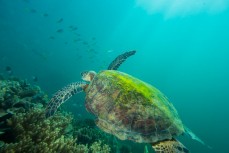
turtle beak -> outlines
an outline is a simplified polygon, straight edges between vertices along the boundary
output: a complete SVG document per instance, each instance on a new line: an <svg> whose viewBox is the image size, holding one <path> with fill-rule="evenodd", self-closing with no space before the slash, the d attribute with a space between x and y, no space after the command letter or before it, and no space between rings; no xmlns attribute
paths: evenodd
<svg viewBox="0 0 229 153"><path fill-rule="evenodd" d="M88 72L89 71L84 71L86 72L82 72L81 75L83 80L86 81L90 81L90 76Z"/></svg>

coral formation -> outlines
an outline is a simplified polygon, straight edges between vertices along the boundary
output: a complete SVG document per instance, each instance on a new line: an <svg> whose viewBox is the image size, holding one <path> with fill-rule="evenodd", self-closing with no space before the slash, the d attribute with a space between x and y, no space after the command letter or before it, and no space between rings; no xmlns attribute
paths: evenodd
<svg viewBox="0 0 229 153"><path fill-rule="evenodd" d="M44 115L44 110L40 109L32 109L26 113L19 113L15 115L6 122L11 127L14 134L14 139L15 137L14 143L5 144L1 150L1 152L10 153L28 152L41 153L39 152L46 153L59 152L63 153L67 152L82 153L98 153L96 152L105 153L109 153L111 149L108 145L102 143L100 140L92 142L92 145L78 144L76 143L78 140L72 136L73 128L69 128L72 122L72 116L68 114L64 116L62 113L58 113L52 117L46 119Z"/></svg>
<svg viewBox="0 0 229 153"><path fill-rule="evenodd" d="M0 109L1 114L0 116L3 116L9 113L25 112L31 108L38 107L40 108L47 103L48 99L48 95L41 91L41 90L39 86L32 85L28 84L25 80L20 80L16 78L12 78L9 80L0 80L0 105L1 111Z"/></svg>
<svg viewBox="0 0 229 153"><path fill-rule="evenodd" d="M106 153L110 152L110 149L108 145L103 145L102 147L101 143L102 145L101 141L97 141L99 142L94 142L90 147L91 152L94 153Z"/></svg>
<svg viewBox="0 0 229 153"><path fill-rule="evenodd" d="M87 144L93 146L95 146L96 145L93 143L98 142L95 144L105 145L105 146L108 145L110 146L111 152L116 152L120 149L120 145L117 140L113 135L106 133L102 131L95 125L94 120L90 119L83 119L85 120L79 119L81 120L77 120L72 124L74 125L73 136L77 138L77 142L81 144Z"/></svg>
<svg viewBox="0 0 229 153"><path fill-rule="evenodd" d="M9 152L9 153L13 152L17 153L22 152L46 153L55 152L70 152L81 153L88 152L87 146L83 145L77 145L74 138L65 136L69 131L65 129L67 129L72 120L72 118L70 115L64 116L62 114L58 114L52 117L47 119L45 118L43 110L39 109L33 109L27 113L19 113L15 115L7 121L7 124L12 127L13 132L14 130L15 143L11 143L7 144L2 148L1 152Z"/></svg>
<svg viewBox="0 0 229 153"><path fill-rule="evenodd" d="M11 118L14 114L22 112L27 112L29 109L34 108L41 108L46 104L48 100L48 96L37 86L33 85L31 85L24 80L21 80L17 78L13 77L5 79L4 77L1 77L0 82L0 140L6 141L10 141L9 139L9 135L11 135L9 128L6 123L7 119Z"/></svg>

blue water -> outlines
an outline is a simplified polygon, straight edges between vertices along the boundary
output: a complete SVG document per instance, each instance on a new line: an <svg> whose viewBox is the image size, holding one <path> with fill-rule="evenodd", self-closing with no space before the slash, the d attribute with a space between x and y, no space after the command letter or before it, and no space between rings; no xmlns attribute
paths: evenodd
<svg viewBox="0 0 229 153"><path fill-rule="evenodd" d="M137 50L137 54L130 58L120 67L120 71L128 73L153 85L162 91L167 96L177 109L184 123L212 148L212 150L186 137L180 140L194 153L228 153L229 122L228 118L229 88L229 0L203 0L187 2L183 0L172 1L168 0L157 2L153 0L112 0L108 1L102 0L70 0L66 1L60 0L0 0L0 73L7 74L5 67L10 66L14 75L38 85L51 96L55 92L67 84L76 81L81 80L80 73L85 70L97 70L106 69L110 62L118 55L126 51ZM75 96L65 107L79 103L83 108L83 94ZM85 111L76 108L78 114L90 115ZM37 82L32 81L33 76L38 78ZM69 111L75 112L75 110L69 108Z"/></svg>

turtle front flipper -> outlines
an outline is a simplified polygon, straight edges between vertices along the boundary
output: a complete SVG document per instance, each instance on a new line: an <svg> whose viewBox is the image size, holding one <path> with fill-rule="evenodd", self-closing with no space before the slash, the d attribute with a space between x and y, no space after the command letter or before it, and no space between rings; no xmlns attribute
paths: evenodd
<svg viewBox="0 0 229 153"><path fill-rule="evenodd" d="M156 153L189 153L189 151L183 144L178 141L174 139L170 139L172 140L166 140L162 141L152 144L152 146Z"/></svg>
<svg viewBox="0 0 229 153"><path fill-rule="evenodd" d="M76 94L80 92L82 92L86 85L86 83L82 82L74 82L76 83L72 83L68 85L60 90L56 92L49 102L46 108L45 114L47 118L48 117L49 117L53 115L57 110L60 105L66 101L71 97Z"/></svg>
<svg viewBox="0 0 229 153"><path fill-rule="evenodd" d="M129 57L135 54L137 52L135 51L128 51L130 52L126 52L122 54L115 58L115 61L114 59L110 65L109 64L108 70L117 70L122 63Z"/></svg>

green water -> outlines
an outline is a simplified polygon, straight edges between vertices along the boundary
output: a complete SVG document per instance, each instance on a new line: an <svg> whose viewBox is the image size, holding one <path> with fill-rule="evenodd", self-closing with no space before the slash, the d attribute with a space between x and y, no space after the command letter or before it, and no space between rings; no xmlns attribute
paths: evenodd
<svg viewBox="0 0 229 153"><path fill-rule="evenodd" d="M103 1L95 0L71 0L67 1L59 0L0 0L0 73L8 75L4 67L10 66L14 75L28 79L28 81L38 85L51 96L56 91L69 83L80 80L80 72L92 69L96 71L106 68L115 57L125 51L134 50L138 52L120 67L120 71L126 72L155 86L167 96L177 109L184 123L191 129L213 149L210 149L186 137L180 139L193 153L227 153L229 130L228 110L229 102L229 32L229 1L205 0L187 2L183 0L174 1L168 0L157 2L153 0L128 0L124 1L118 0ZM80 94L71 99L66 105L69 111L86 116L91 117L84 109L84 95ZM32 76L38 77L38 82L33 82ZM134 147L138 144L127 142Z"/></svg>

